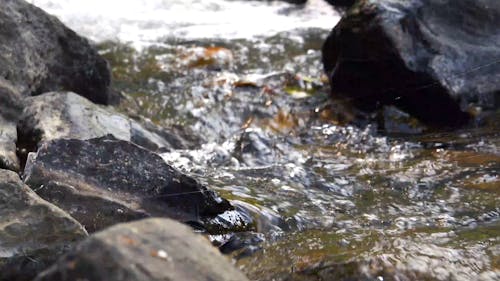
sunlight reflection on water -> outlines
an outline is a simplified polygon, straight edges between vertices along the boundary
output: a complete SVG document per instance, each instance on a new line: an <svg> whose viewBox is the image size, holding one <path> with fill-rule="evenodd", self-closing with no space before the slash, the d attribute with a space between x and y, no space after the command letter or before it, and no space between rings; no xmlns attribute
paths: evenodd
<svg viewBox="0 0 500 281"><path fill-rule="evenodd" d="M126 1L116 0L89 0L85 1L73 0L32 0L33 4L56 16L67 25L79 33L95 41L116 40L123 42L132 42L137 47L153 44L164 38L171 37L194 38L250 38L263 35L267 35L299 28L321 28L330 29L339 21L340 17L324 0L311 0L305 7L300 9L292 5L278 1L272 2L244 1L198 0L130 0Z"/></svg>

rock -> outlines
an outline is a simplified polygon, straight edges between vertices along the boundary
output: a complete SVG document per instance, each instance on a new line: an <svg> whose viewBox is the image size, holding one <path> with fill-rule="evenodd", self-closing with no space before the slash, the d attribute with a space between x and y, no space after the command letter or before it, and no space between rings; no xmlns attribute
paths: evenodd
<svg viewBox="0 0 500 281"><path fill-rule="evenodd" d="M278 1L289 3L291 4L302 5L308 2L306 1L308 0L280 0ZM260 0L258 1L272 2L276 0L274 0ZM249 0L252 1L256 1L254 0Z"/></svg>
<svg viewBox="0 0 500 281"><path fill-rule="evenodd" d="M340 7L345 8L351 7L357 1L355 0L326 0L328 3L336 7Z"/></svg>
<svg viewBox="0 0 500 281"><path fill-rule="evenodd" d="M230 262L217 251L203 236L194 234L190 228L172 220L155 218L115 226L93 235L81 243L70 253L62 258L50 268L38 276L35 280L105 280L109 281L128 280L198 280L243 281L248 280L243 274L232 266Z"/></svg>
<svg viewBox="0 0 500 281"><path fill-rule="evenodd" d="M246 128L240 135L236 142L233 156L239 161L250 167L254 167L272 165L277 157L273 141L263 130L256 128Z"/></svg>
<svg viewBox="0 0 500 281"><path fill-rule="evenodd" d="M45 92L62 90L75 92L86 97L95 103L108 104L113 100L109 90L111 76L107 62L92 48L87 40L79 36L73 31L66 27L54 17L47 14L40 9L22 0L8 0L2 2L2 8L0 12L0 78L7 80L24 96L37 95Z"/></svg>
<svg viewBox="0 0 500 281"><path fill-rule="evenodd" d="M440 126L459 126L467 122L470 117L466 110L470 103L486 108L497 108L500 95L500 64L497 60L500 56L500 39L498 26L500 26L500 2L496 0L424 0L410 1L388 0L362 0L352 7L333 30L323 46L323 59L324 67L330 78L332 93L346 97L365 110L371 111L382 105L394 105L429 125Z"/></svg>
<svg viewBox="0 0 500 281"><path fill-rule="evenodd" d="M21 146L28 151L36 151L37 143L62 138L70 138L83 140L111 135L118 139L129 141L154 151L161 149L184 148L179 146L180 142L174 137L165 134L160 135L144 128L141 124L115 111L111 108L97 105L74 93L68 92L51 92L39 96L26 98L23 113L18 124L18 129Z"/></svg>
<svg viewBox="0 0 500 281"><path fill-rule="evenodd" d="M232 234L219 248L220 252L224 254L231 254L236 259L240 259L249 256L262 249L261 244L265 241L265 237L263 233L249 232L241 232Z"/></svg>
<svg viewBox="0 0 500 281"><path fill-rule="evenodd" d="M219 216L228 217L228 213L236 212L229 202L188 176L184 175L165 163L160 156L140 147L125 141L117 140L109 136L85 141L73 139L60 139L47 142L42 145L36 154L30 154L25 170L24 181L42 197L65 210L83 224L90 233L116 223L129 221L151 216L169 217L185 221L202 221L208 225ZM239 218L234 218L235 226Z"/></svg>
<svg viewBox="0 0 500 281"><path fill-rule="evenodd" d="M16 153L16 148L17 136L16 125L17 119L21 113L20 94L9 82L0 77L0 169L7 169L15 171L19 171L19 162Z"/></svg>
<svg viewBox="0 0 500 281"><path fill-rule="evenodd" d="M304 4L308 1L306 0L282 0L282 1L293 4Z"/></svg>
<svg viewBox="0 0 500 281"><path fill-rule="evenodd" d="M19 162L16 153L16 146L17 136L16 127L15 123L5 120L0 114L0 168L15 171L19 171Z"/></svg>
<svg viewBox="0 0 500 281"><path fill-rule="evenodd" d="M353 5L356 0L325 0L325 1L334 6L339 7L349 7ZM307 3L307 0L281 0L282 2L286 2L288 3L301 5ZM270 1L272 0L268 0L266 1Z"/></svg>
<svg viewBox="0 0 500 281"><path fill-rule="evenodd" d="M21 181L18 175L12 171L0 170L0 280L30 280L38 273L51 265L56 259L70 248L73 243L86 237L87 233L84 228L64 211L42 199Z"/></svg>

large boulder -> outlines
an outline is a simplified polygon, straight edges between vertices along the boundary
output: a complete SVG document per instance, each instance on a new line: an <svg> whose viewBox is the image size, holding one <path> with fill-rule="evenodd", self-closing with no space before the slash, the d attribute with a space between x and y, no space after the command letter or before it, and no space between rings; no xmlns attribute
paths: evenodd
<svg viewBox="0 0 500 281"><path fill-rule="evenodd" d="M471 104L485 108L497 108L500 94L500 1L496 0L417 0L413 1L393 0L360 0L352 7L330 34L323 47L323 61L325 70L330 78L332 93L346 97L365 110L374 110L380 105L394 105L418 118L428 124L439 126L455 126L465 124L471 116L465 112Z"/></svg>
<svg viewBox="0 0 500 281"><path fill-rule="evenodd" d="M167 132L160 135L145 128L139 123L117 112L111 108L97 105L82 97L72 92L51 92L38 96L27 98L24 104L24 109L18 124L19 146L29 151L36 151L38 143L61 138L70 138L83 140L111 135L118 139L129 141L154 151L161 149L184 148L176 136Z"/></svg>
<svg viewBox="0 0 500 281"><path fill-rule="evenodd" d="M87 228L90 233L114 224L152 216L169 217L184 221L192 221L211 226L212 222L229 217L235 218L233 226L239 225L241 221L229 202L188 176L181 173L170 166L158 155L131 143L108 136L85 141L73 139L60 139L43 143L37 153L31 153L25 168L24 181L43 198L67 211Z"/></svg>
<svg viewBox="0 0 500 281"><path fill-rule="evenodd" d="M107 62L92 48L87 40L79 36L73 31L66 27L54 17L47 14L40 9L22 0L2 0L0 14L0 78L9 81L24 96L37 95L45 92L62 90L75 92L86 97L96 103L107 104L112 100L109 89L110 81L110 73Z"/></svg>
<svg viewBox="0 0 500 281"><path fill-rule="evenodd" d="M87 235L84 228L64 211L42 199L20 180L18 175L12 171L0 170L0 280L30 280L39 272L53 264L57 258L68 250L74 242L84 239Z"/></svg>
<svg viewBox="0 0 500 281"><path fill-rule="evenodd" d="M177 222L167 219L148 219L140 221L115 226L93 235L81 243L69 254L62 258L50 268L38 276L35 280L39 281L46 280L105 280L109 281L142 280L154 281L159 280L181 280L206 281L210 280L227 281L244 281L248 279L239 271L208 242L203 236L195 234L191 229Z"/></svg>

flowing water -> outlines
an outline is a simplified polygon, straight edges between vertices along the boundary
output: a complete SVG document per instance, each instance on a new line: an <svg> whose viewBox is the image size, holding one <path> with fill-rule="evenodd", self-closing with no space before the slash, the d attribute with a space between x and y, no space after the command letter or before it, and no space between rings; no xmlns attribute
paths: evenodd
<svg viewBox="0 0 500 281"><path fill-rule="evenodd" d="M161 153L167 162L214 188L255 220L249 232L211 237L215 244L224 244L220 250L230 255L251 280L500 280L500 112L488 114L474 126L455 131L440 132L425 130L401 114L406 121L386 120L386 129L396 128L389 133L380 130L380 123L367 118L344 102L332 100L322 70L320 48L329 31L339 21L339 14L321 0L312 0L303 8L279 2L212 0L85 1L69 0L37 0L32 2L60 19L78 32L94 40L103 56L110 61L114 77L114 88L124 96L119 109L135 119L151 121L180 135L182 148Z"/></svg>

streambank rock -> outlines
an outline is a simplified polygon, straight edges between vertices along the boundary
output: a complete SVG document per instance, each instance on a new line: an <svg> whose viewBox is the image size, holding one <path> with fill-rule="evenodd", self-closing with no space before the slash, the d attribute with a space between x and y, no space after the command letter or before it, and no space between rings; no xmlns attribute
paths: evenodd
<svg viewBox="0 0 500 281"><path fill-rule="evenodd" d="M330 34L323 47L323 61L325 70L329 76L333 94L346 97L365 110L374 110L380 105L394 105L407 112L428 124L439 126L457 126L466 123L470 117L465 111L471 103L485 108L497 108L499 104L500 90L500 27L500 0L422 0L410 1L388 0L361 0L352 7Z"/></svg>
<svg viewBox="0 0 500 281"><path fill-rule="evenodd" d="M19 171L19 162L16 153L16 144L17 138L16 125L14 122L6 120L0 113L0 168L15 171Z"/></svg>
<svg viewBox="0 0 500 281"><path fill-rule="evenodd" d="M18 175L12 171L0 170L0 280L30 280L38 273L51 265L57 258L68 250L73 243L86 237L87 233L84 228L64 211L42 199L21 181Z"/></svg>
<svg viewBox="0 0 500 281"><path fill-rule="evenodd" d="M97 105L82 97L72 92L52 92L34 97L26 98L23 112L18 125L18 130L20 138L20 146L29 151L35 151L38 143L61 138L70 138L83 140L111 135L118 139L129 141L154 151L161 149L184 148L179 146L180 142L176 136L167 132L160 135L146 129L139 123L115 111L111 108Z"/></svg>
<svg viewBox="0 0 500 281"><path fill-rule="evenodd" d="M131 223L118 225L95 234L79 244L72 252L62 258L50 268L38 276L35 280L106 280L110 281L139 280L198 280L243 281L248 280L243 274L233 267L229 261L224 257L202 236L193 233L191 229L177 222L167 219L149 219Z"/></svg>
<svg viewBox="0 0 500 281"><path fill-rule="evenodd" d="M45 92L61 90L72 91L86 97L95 103L108 104L112 99L109 89L111 77L107 62L92 48L87 40L79 36L73 31L66 27L54 17L47 14L40 9L22 0L5 0L1 2L0 17L0 78L7 80L24 96L37 95Z"/></svg>
<svg viewBox="0 0 500 281"><path fill-rule="evenodd" d="M165 163L160 156L131 143L113 138L109 136L90 140L62 139L44 142L36 154L31 153L25 168L25 182L43 198L68 212L86 227L90 233L114 224L152 216L169 217L184 221L198 221L208 225L216 219L231 217L228 213L235 212L229 202L188 176L184 175ZM239 217L234 217L233 227L239 222Z"/></svg>
<svg viewBox="0 0 500 281"><path fill-rule="evenodd" d="M17 137L16 124L22 110L21 107L21 97L19 92L7 81L0 77L0 169L7 169L15 171L19 171L19 162L16 153L16 147Z"/></svg>

